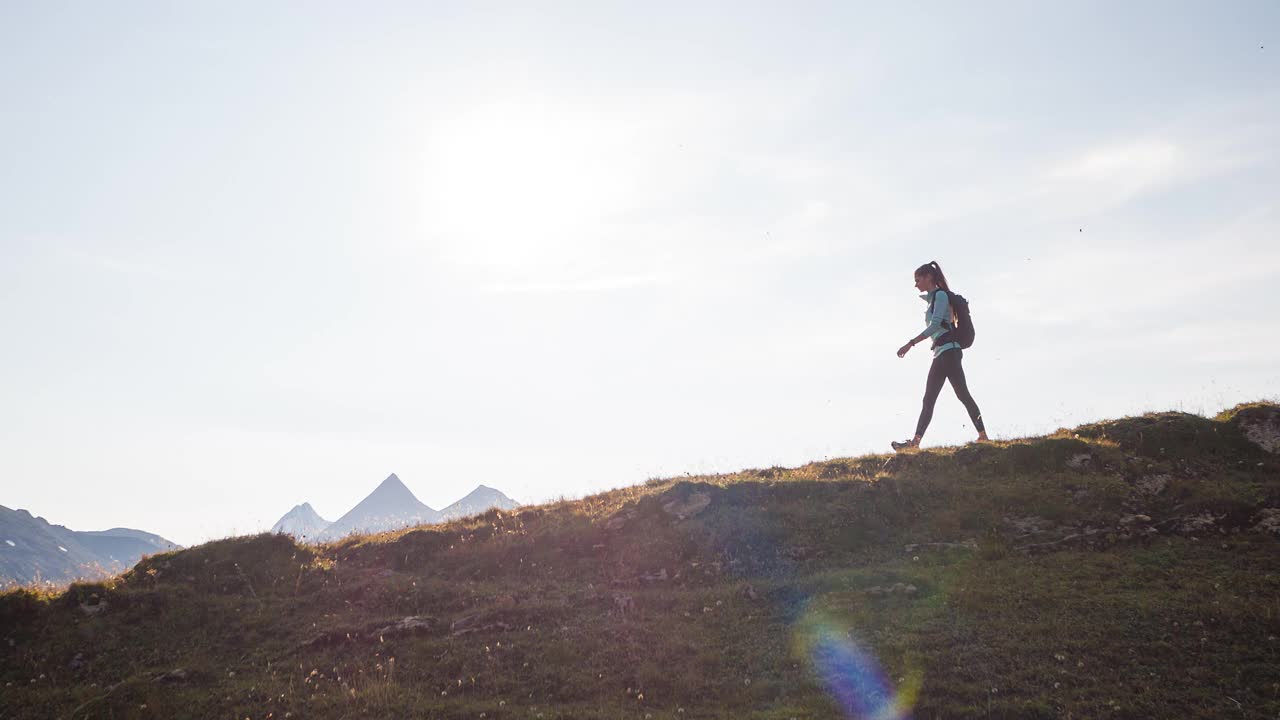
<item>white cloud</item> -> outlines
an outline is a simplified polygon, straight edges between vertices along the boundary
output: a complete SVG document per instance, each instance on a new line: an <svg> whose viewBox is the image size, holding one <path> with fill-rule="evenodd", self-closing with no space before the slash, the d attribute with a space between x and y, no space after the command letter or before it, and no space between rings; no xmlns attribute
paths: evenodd
<svg viewBox="0 0 1280 720"><path fill-rule="evenodd" d="M1188 119L1175 126L1154 127L1133 134L1126 139L1088 145L1050 162L1038 177L1028 178L1027 197L1061 213L1051 211L1050 216L1064 214L1081 217L1108 211L1143 197L1182 185L1224 176L1253 167L1265 166L1274 155L1274 131L1254 128L1245 118L1248 108L1235 108ZM1240 128L1238 132L1223 132L1224 127Z"/></svg>
<svg viewBox="0 0 1280 720"><path fill-rule="evenodd" d="M482 286L482 292L498 294L538 294L606 292L664 285L674 282L676 277L675 273L647 273L643 274L588 277L578 279L552 282L494 282Z"/></svg>
<svg viewBox="0 0 1280 720"><path fill-rule="evenodd" d="M1184 150L1174 143L1166 140L1153 138L1116 145L1092 148L1069 160L1049 173L1050 179L1094 183L1104 183L1133 192L1166 180L1177 173L1179 166L1185 163Z"/></svg>
<svg viewBox="0 0 1280 720"><path fill-rule="evenodd" d="M78 264L89 266L97 269L115 273L160 277L168 274L165 269L153 263L134 259L129 259L91 252L69 247L60 247L56 250L61 256Z"/></svg>

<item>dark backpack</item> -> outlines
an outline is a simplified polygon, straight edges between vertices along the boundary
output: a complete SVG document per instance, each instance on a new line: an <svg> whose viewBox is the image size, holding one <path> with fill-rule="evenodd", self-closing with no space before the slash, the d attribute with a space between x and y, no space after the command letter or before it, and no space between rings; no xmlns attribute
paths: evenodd
<svg viewBox="0 0 1280 720"><path fill-rule="evenodd" d="M937 347L950 342L957 342L963 350L971 347L975 338L975 333L971 318L969 304L964 297L953 292L945 291L956 316L956 326L943 334L935 342Z"/></svg>

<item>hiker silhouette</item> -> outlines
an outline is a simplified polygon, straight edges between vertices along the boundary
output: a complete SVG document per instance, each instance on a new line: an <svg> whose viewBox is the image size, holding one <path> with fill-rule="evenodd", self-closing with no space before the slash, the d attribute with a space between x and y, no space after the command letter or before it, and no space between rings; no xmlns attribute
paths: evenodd
<svg viewBox="0 0 1280 720"><path fill-rule="evenodd" d="M918 267L914 274L915 287L923 293L920 297L929 304L925 314L926 329L896 351L899 358L905 357L912 347L927 338L931 339L934 356L927 378L922 408L913 439L890 442L895 451L917 448L932 419L935 403L944 383L949 380L957 396L964 405L978 433L977 441L985 443L988 439L981 413L968 388L962 364L963 350L973 344L974 334L966 299L952 292L940 267L935 260Z"/></svg>

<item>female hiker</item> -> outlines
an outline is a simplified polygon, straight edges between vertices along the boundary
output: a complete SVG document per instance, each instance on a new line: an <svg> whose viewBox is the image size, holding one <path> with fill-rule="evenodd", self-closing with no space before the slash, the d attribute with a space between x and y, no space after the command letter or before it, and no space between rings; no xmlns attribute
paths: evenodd
<svg viewBox="0 0 1280 720"><path fill-rule="evenodd" d="M935 261L921 266L914 271L915 287L924 293L921 298L929 304L925 316L927 328L899 349L896 354L901 358L915 345L926 338L932 339L933 361L928 374L922 408L913 439L901 442L895 441L890 443L895 451L919 447L920 442L932 418L935 403L945 380L949 380L956 395L965 406L978 434L977 442L988 441L980 411L968 390L962 365L963 349L951 336L943 338L944 334L956 327L956 320L949 287L940 267Z"/></svg>

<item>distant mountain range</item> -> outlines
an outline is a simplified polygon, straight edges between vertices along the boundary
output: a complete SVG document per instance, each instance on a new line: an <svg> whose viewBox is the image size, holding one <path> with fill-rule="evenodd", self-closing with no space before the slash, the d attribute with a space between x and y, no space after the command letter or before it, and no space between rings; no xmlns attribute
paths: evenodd
<svg viewBox="0 0 1280 720"><path fill-rule="evenodd" d="M117 528L101 531L75 531L32 515L26 510L14 510L0 505L0 585L42 582L64 583L80 579L98 579L118 573L135 565L143 555L177 549L182 547L157 535L133 529Z"/></svg>
<svg viewBox="0 0 1280 720"><path fill-rule="evenodd" d="M0 506L0 586L47 582L61 584L74 581L105 578L131 568L145 555L179 549L179 545L157 535L134 529L121 528L99 531L78 531L54 524L25 510ZM325 520L306 502L291 509L272 528L272 532L289 534L303 541L322 542L339 539L353 533L376 533L415 525L439 523L484 512L492 508L513 509L520 505L499 490L480 485L465 497L442 510L436 510L420 502L394 472L358 504L335 521Z"/></svg>
<svg viewBox="0 0 1280 720"><path fill-rule="evenodd" d="M438 511L420 502L393 472L365 498L349 511L332 523L324 519L306 502L294 507L273 526L271 532L289 534L300 540L315 542L325 542L338 539L354 533L376 533L417 525L434 524L487 511L492 508L513 509L520 505L500 491L481 485L460 500Z"/></svg>

